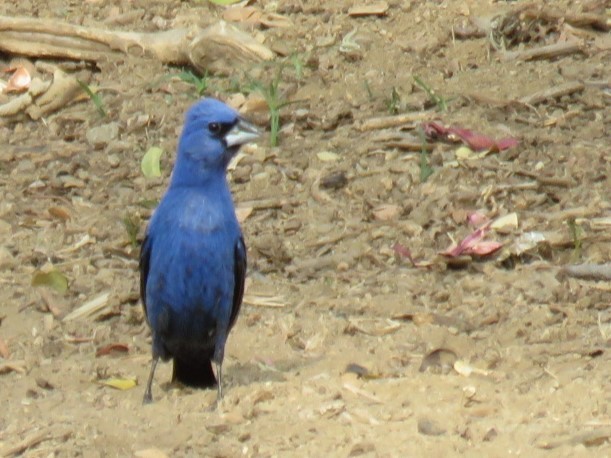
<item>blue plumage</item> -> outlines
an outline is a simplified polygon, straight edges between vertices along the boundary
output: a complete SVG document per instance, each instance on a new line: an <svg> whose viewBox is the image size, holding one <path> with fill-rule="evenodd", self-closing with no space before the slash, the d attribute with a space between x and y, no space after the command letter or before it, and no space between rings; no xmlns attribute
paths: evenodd
<svg viewBox="0 0 611 458"><path fill-rule="evenodd" d="M246 266L246 251L226 178L227 165L241 145L256 138L259 132L244 120L232 109L215 99L204 99L193 106L188 112L179 143L177 156L169 187L150 221L142 247L140 261L141 295L153 337L153 360L144 399L145 403L152 401L151 386L158 359L173 359L173 380L189 386L202 387L218 386L218 397L222 396L222 365L226 340L239 312L243 294ZM216 367L218 383L212 368L212 361Z"/></svg>

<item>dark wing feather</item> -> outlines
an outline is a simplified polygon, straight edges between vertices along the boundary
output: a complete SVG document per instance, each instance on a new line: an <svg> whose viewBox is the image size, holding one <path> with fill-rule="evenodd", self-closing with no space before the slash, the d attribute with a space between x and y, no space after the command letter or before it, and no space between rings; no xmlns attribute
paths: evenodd
<svg viewBox="0 0 611 458"><path fill-rule="evenodd" d="M247 260L246 250L243 238L241 236L234 249L234 277L235 281L234 288L233 303L230 318L229 329L231 329L236 320L240 310L243 298L246 274Z"/></svg>
<svg viewBox="0 0 611 458"><path fill-rule="evenodd" d="M147 311L146 302L146 289L149 272L150 265L151 249L151 241L150 237L146 236L141 246L140 258L139 262L140 278L140 294L144 310L145 315L148 319Z"/></svg>

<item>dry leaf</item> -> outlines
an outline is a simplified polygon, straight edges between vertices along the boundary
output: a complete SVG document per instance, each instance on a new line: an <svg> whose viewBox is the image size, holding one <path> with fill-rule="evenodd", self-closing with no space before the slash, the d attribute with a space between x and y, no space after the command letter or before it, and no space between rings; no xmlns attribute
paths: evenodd
<svg viewBox="0 0 611 458"><path fill-rule="evenodd" d="M365 3L351 7L348 11L348 15L355 17L374 15L385 15L389 8L388 2L383 1L379 1L375 2L371 2Z"/></svg>
<svg viewBox="0 0 611 458"><path fill-rule="evenodd" d="M0 339L0 357L7 359L10 357L10 351L6 342L1 338Z"/></svg>
<svg viewBox="0 0 611 458"><path fill-rule="evenodd" d="M500 217L495 220L490 224L490 228L502 233L510 233L518 228L518 218L517 213L513 212L506 215Z"/></svg>
<svg viewBox="0 0 611 458"><path fill-rule="evenodd" d="M473 374L483 375L487 376L489 373L488 371L476 368L472 366L468 363L462 360L455 360L453 367L456 372L461 375L468 377Z"/></svg>
<svg viewBox="0 0 611 458"><path fill-rule="evenodd" d="M377 319L368 320L362 319L350 319L349 324L345 331L349 334L354 334L356 331L367 335L376 336L381 336L393 333L400 329L401 323L393 320L387 319L382 322L382 326L380 323L381 320Z"/></svg>
<svg viewBox="0 0 611 458"><path fill-rule="evenodd" d="M401 207L397 205L393 204L384 204L377 207L373 210L373 214L375 219L381 221L387 221L396 219L400 215L401 211Z"/></svg>
<svg viewBox="0 0 611 458"><path fill-rule="evenodd" d="M32 79L30 74L26 68L22 66L17 66L14 70L13 74L9 79L7 84L4 90L5 93L14 92L25 92L30 86Z"/></svg>
<svg viewBox="0 0 611 458"><path fill-rule="evenodd" d="M68 221L71 217L69 211L64 207L56 206L58 207L49 207L48 210L49 214L54 217L60 219L64 221Z"/></svg>
<svg viewBox="0 0 611 458"><path fill-rule="evenodd" d="M331 162L339 160L340 156L336 153L328 151L324 151L317 153L317 156L320 161L325 162Z"/></svg>
<svg viewBox="0 0 611 458"><path fill-rule="evenodd" d="M264 12L254 7L245 6L247 7L236 7L226 9L223 14L223 19L230 22L238 22L255 26L261 25L270 28L276 27L283 28L291 27L293 24L291 20L284 16L273 13Z"/></svg>
<svg viewBox="0 0 611 458"><path fill-rule="evenodd" d="M22 374L26 373L26 368L27 368L25 360L18 360L16 361L8 361L0 362L0 374L7 373L13 371Z"/></svg>
<svg viewBox="0 0 611 458"><path fill-rule="evenodd" d="M149 449L145 449L134 452L134 456L137 458L168 458L168 455L162 451L156 448L151 448Z"/></svg>
<svg viewBox="0 0 611 458"><path fill-rule="evenodd" d="M252 213L253 211L253 207L237 207L235 211L236 215L237 218L239 223L243 223Z"/></svg>

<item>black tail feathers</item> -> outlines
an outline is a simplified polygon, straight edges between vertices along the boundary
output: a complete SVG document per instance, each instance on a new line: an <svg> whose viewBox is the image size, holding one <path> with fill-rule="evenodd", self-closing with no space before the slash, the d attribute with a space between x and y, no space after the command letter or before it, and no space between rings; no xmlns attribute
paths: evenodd
<svg viewBox="0 0 611 458"><path fill-rule="evenodd" d="M203 358L199 360L190 360L186 361L175 357L173 363L173 369L172 382L179 382L186 386L198 388L211 388L217 386L217 381L212 368L212 361L208 358Z"/></svg>

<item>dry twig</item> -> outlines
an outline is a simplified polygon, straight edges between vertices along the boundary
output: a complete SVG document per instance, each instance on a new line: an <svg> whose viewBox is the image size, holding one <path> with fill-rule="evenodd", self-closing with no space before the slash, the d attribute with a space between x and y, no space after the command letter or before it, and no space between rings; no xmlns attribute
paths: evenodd
<svg viewBox="0 0 611 458"><path fill-rule="evenodd" d="M557 57L580 52L583 52L583 46L581 42L573 41L568 42L562 42L519 51L506 51L502 53L502 60L506 61L515 60L521 60L526 61L538 59L552 59Z"/></svg>
<svg viewBox="0 0 611 458"><path fill-rule="evenodd" d="M592 264L572 265L563 267L558 274L559 278L571 277L588 280L603 281L611 281L611 263L605 264Z"/></svg>
<svg viewBox="0 0 611 458"><path fill-rule="evenodd" d="M535 105L550 99L555 99L567 95L583 91L584 87L583 83L577 81L573 81L540 91L521 98L518 102L528 105Z"/></svg>

